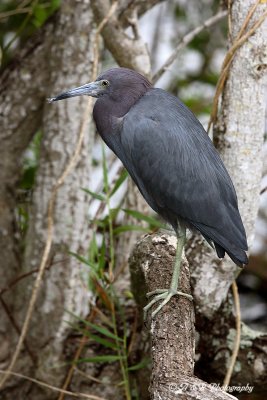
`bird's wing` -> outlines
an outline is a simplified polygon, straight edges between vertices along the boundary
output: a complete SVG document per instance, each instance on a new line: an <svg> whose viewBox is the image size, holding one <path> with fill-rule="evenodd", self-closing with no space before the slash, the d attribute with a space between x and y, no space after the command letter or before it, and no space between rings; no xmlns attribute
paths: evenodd
<svg viewBox="0 0 267 400"><path fill-rule="evenodd" d="M228 239L242 249L246 249L246 237L242 222L238 211L236 193L231 180L219 156L207 134L200 123L187 107L176 98L161 90L155 89L145 96L128 112L124 119L120 137L121 149L124 158L123 162L145 198L152 208L167 218L172 219L176 216L182 218L197 228L207 237L224 246L224 239L227 234ZM174 226L175 221L170 221Z"/></svg>

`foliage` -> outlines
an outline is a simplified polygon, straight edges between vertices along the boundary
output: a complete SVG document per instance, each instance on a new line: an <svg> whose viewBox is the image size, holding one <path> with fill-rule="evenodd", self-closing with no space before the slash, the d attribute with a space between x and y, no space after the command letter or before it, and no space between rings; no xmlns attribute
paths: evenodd
<svg viewBox="0 0 267 400"><path fill-rule="evenodd" d="M19 186L18 191L17 213L18 223L20 233L23 245L27 230L28 226L28 211L31 200L32 190L34 186L35 178L36 173L39 160L40 147L41 143L42 133L40 129L35 135L30 145L25 153L23 160L23 164L22 175Z"/></svg>
<svg viewBox="0 0 267 400"><path fill-rule="evenodd" d="M227 20L225 19L210 30L204 30L197 35L189 44L185 50L180 55L179 64L183 66L181 71L178 72L176 80L173 80L167 90L179 95L184 103L197 115L204 114L210 115L213 94L208 100L205 89L205 85L215 88L217 83L220 72L213 64L214 59L218 57L218 52L223 51L226 47L227 29ZM196 11L191 17L192 9L190 3L184 2L177 2L174 7L173 13L177 22L177 26L186 24L188 30L193 29L200 21L197 22L198 14L201 15L201 22L205 17L205 11L209 17L211 15L204 9L202 14L197 9L200 5L196 5ZM201 60L200 65L193 68L189 61L186 62L186 56L191 52L197 54ZM207 2L212 10L211 14L215 14L220 6L220 2L217 0ZM190 90L196 82L198 85L196 90ZM185 32L180 31L178 36L182 36ZM185 94L189 89L189 93Z"/></svg>
<svg viewBox="0 0 267 400"><path fill-rule="evenodd" d="M83 188L84 191L104 205L107 210L107 215L101 219L96 219L92 221L95 229L88 252L87 258L75 253L70 253L76 258L85 265L89 267L90 275L88 282L90 289L94 291L99 303L101 303L101 311L98 323L72 315L78 321L71 326L82 335L98 346L100 354L89 357L80 358L76 363L119 363L122 380L116 383L124 388L125 395L127 400L138 398L138 395L133 373L148 365L148 360L145 358L133 365L129 365L130 342L132 329L127 320L124 299L117 296L114 286L114 284L119 275L115 273L116 268L115 239L118 235L130 230L138 230L142 232L150 232L154 229L157 229L163 225L156 219L133 210L129 210L125 209L124 212L139 221L146 223L147 227L141 227L137 225L124 225L116 226L116 220L120 207L113 209L110 206L110 200L121 186L128 175L124 169L113 184L109 184L108 173L108 168L103 144L102 151L103 190L98 194L88 189ZM131 293L127 293L125 297L132 297ZM97 234L101 239L101 241L97 240Z"/></svg>
<svg viewBox="0 0 267 400"><path fill-rule="evenodd" d="M12 49L16 47L18 44L22 43L38 29L42 26L49 17L59 8L60 0L23 0L18 2L10 0L11 1L2 1L0 4L0 42L2 58L2 65L5 66L12 55Z"/></svg>

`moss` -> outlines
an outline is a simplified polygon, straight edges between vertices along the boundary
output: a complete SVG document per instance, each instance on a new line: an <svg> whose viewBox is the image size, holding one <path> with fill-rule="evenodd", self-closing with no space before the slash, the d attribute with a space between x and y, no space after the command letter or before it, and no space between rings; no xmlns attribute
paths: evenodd
<svg viewBox="0 0 267 400"><path fill-rule="evenodd" d="M253 341L261 336L265 336L266 334L262 332L256 331L252 329L243 323L242 322L241 331L241 340L240 347L242 348L251 347L251 346L253 343Z"/></svg>

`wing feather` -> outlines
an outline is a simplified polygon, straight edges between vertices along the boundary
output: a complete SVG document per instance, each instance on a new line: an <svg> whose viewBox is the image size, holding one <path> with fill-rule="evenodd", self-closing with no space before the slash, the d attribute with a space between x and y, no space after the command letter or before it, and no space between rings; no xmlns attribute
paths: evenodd
<svg viewBox="0 0 267 400"><path fill-rule="evenodd" d="M175 227L178 218L183 219L219 245L226 249L232 246L246 250L247 246L245 232L238 209L236 193L230 177L210 139L200 123L187 107L175 97L159 89L152 89L135 104L124 118L117 152L122 153L120 157L145 198L152 208L168 220ZM161 113L163 105L165 113Z"/></svg>

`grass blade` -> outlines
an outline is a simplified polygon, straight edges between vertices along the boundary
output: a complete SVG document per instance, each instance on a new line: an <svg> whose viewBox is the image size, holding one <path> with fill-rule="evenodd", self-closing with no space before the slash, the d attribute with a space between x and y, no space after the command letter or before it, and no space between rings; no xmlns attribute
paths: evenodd
<svg viewBox="0 0 267 400"><path fill-rule="evenodd" d="M90 195L95 199L102 201L105 201L106 199L104 195L97 193L94 192L88 189L84 188L82 188L83 191Z"/></svg>
<svg viewBox="0 0 267 400"><path fill-rule="evenodd" d="M123 340L119 337L114 334L108 330L108 329L101 326L96 325L88 321L84 320L84 323L88 326L100 333L112 339L123 342Z"/></svg>
<svg viewBox="0 0 267 400"><path fill-rule="evenodd" d="M90 362L94 363L101 362L112 362L119 361L122 357L118 355L102 355L98 356L92 357L80 359L75 362L77 363Z"/></svg>
<svg viewBox="0 0 267 400"><path fill-rule="evenodd" d="M96 271L96 266L88 261L87 259L82 256L81 256L76 253L69 251L69 254L73 256L77 259L82 263L85 264L90 267L95 271Z"/></svg>
<svg viewBox="0 0 267 400"><path fill-rule="evenodd" d="M123 209L124 212L129 215L137 219L138 220L144 221L151 225L155 227L159 227L160 228L164 227L164 226L160 221L155 218L144 214L135 210Z"/></svg>
<svg viewBox="0 0 267 400"><path fill-rule="evenodd" d="M128 368L128 371L136 371L141 369L147 366L148 365L150 360L147 358L145 358L138 363Z"/></svg>
<svg viewBox="0 0 267 400"><path fill-rule="evenodd" d="M81 318L82 317L77 316L73 313L69 311L67 311L67 312L78 320L82 322L86 325L95 330L99 333L114 340L122 342L124 341L119 337L115 335L106 328L105 327L96 325L88 321Z"/></svg>
<svg viewBox="0 0 267 400"><path fill-rule="evenodd" d="M118 349L118 347L115 343L108 340L106 340L96 335L92 334L88 331L84 329L79 329L83 335L88 337L92 340L107 348L110 348L116 350Z"/></svg>
<svg viewBox="0 0 267 400"><path fill-rule="evenodd" d="M118 227L113 230L114 235L117 235L124 232L131 231L139 231L146 232L146 233L150 231L150 229L149 228L145 228L140 226L132 225L123 225Z"/></svg>
<svg viewBox="0 0 267 400"><path fill-rule="evenodd" d="M109 195L109 197L112 197L120 187L124 181L125 181L128 176L128 171L127 173L126 169L123 169L120 176L115 183L114 187L113 188Z"/></svg>

